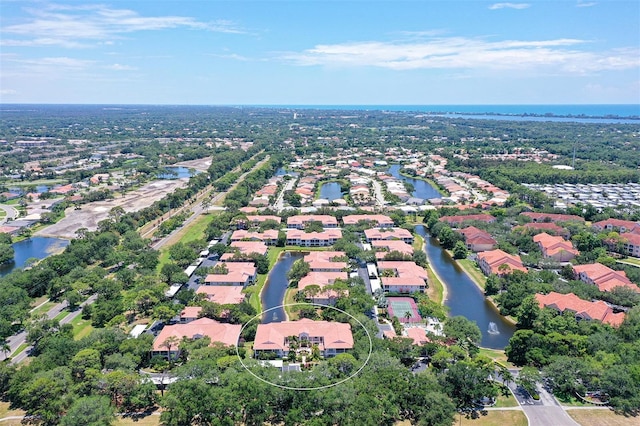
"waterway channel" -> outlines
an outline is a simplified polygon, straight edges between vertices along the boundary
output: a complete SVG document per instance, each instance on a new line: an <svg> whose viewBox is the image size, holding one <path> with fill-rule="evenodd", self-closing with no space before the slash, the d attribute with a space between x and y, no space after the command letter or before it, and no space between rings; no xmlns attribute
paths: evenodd
<svg viewBox="0 0 640 426"><path fill-rule="evenodd" d="M270 310L263 315L262 323L280 322L286 320L286 314L281 306L284 302L285 295L288 285L287 273L291 268L295 261L304 257L304 253L296 252L283 252L271 271L262 290L261 299L262 306L265 311ZM276 307L280 307L277 309L269 310Z"/></svg>
<svg viewBox="0 0 640 426"><path fill-rule="evenodd" d="M389 173L396 178L401 180L413 184L414 190L411 194L412 197L423 199L441 198L442 196L435 188L426 181L421 179L416 179L407 177L400 174L401 165L395 164L390 166Z"/></svg>
<svg viewBox="0 0 640 426"><path fill-rule="evenodd" d="M31 237L31 238L23 240L12 245L14 249L14 262L10 264L0 267L0 277L7 275L17 269L24 267L28 259L32 258L43 259L63 249L69 244L69 240L47 237Z"/></svg>
<svg viewBox="0 0 640 426"><path fill-rule="evenodd" d="M483 293L469 276L460 268L446 251L441 247L436 239L431 237L423 225L415 227L416 232L424 238L428 260L430 264L447 288L448 294L444 304L449 307L451 316L461 315L476 323L482 332L481 346L494 349L504 349L515 330L515 326L506 320L485 297Z"/></svg>
<svg viewBox="0 0 640 426"><path fill-rule="evenodd" d="M331 201L342 198L343 194L342 193L340 184L337 182L328 182L321 185L319 199L326 199Z"/></svg>

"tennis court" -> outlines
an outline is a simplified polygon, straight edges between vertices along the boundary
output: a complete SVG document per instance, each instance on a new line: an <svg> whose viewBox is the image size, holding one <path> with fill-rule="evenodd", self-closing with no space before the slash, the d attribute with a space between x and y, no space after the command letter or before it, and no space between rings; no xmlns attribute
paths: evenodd
<svg viewBox="0 0 640 426"><path fill-rule="evenodd" d="M408 297L387 297L388 305L388 313L390 317L397 317L401 323L418 323L423 320L419 314L417 306L414 300Z"/></svg>

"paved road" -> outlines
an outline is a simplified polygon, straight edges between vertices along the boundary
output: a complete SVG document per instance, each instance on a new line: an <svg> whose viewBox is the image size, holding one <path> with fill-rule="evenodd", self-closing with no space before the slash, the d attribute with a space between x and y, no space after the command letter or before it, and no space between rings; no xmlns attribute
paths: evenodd
<svg viewBox="0 0 640 426"><path fill-rule="evenodd" d="M510 381L509 386L519 403L528 419L529 426L580 426L566 412L551 393L550 393L538 383L537 388L540 398L538 401L534 400L525 390ZM518 375L518 370L510 370L515 379Z"/></svg>
<svg viewBox="0 0 640 426"><path fill-rule="evenodd" d="M2 223L16 219L18 216L18 212L14 207L10 205L0 204L0 209L4 210L6 212L6 216L4 218L0 219L0 223Z"/></svg>
<svg viewBox="0 0 640 426"><path fill-rule="evenodd" d="M294 185L297 180L297 179L292 178L292 179L287 180L285 184L279 194L273 205L274 209L275 210L279 212L283 210L284 208L284 202L283 198L285 191L290 190L292 190Z"/></svg>
<svg viewBox="0 0 640 426"><path fill-rule="evenodd" d="M93 295L84 302L74 311L70 313L60 320L60 325L69 323L82 313L82 309L85 305L93 303L97 299L97 295ZM10 349L9 354L13 353L18 347L25 343L27 335L26 330L8 338ZM64 301L51 308L46 314L47 318L52 319L59 315L67 306L67 302ZM33 346L27 346L24 350L11 359L12 364L18 364L28 357ZM0 360L5 360L5 355L4 353L0 356Z"/></svg>

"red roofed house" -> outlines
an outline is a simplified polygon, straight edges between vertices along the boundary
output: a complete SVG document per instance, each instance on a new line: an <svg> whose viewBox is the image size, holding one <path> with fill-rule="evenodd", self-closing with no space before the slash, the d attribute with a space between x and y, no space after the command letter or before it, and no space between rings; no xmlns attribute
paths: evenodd
<svg viewBox="0 0 640 426"><path fill-rule="evenodd" d="M579 280L589 284L596 285L600 291L610 291L616 287L626 287L640 293L640 288L629 280L624 271L616 271L606 266L599 263L593 263L595 264L577 265L573 265L574 272Z"/></svg>
<svg viewBox="0 0 640 426"><path fill-rule="evenodd" d="M234 252L229 252L222 255L220 259L223 261L233 261L234 257L238 254L242 255L241 260L243 256L245 260L250 254L255 253L262 255L266 255L268 251L268 247L262 242L256 241L235 241L230 244L230 247L234 249Z"/></svg>
<svg viewBox="0 0 640 426"><path fill-rule="evenodd" d="M386 292L410 293L417 292L425 292L428 275L426 270L412 261L378 261L377 265L382 286ZM391 270L395 276L384 276L384 270Z"/></svg>
<svg viewBox="0 0 640 426"><path fill-rule="evenodd" d="M546 213L524 212L520 214L527 217L528 217L534 222L572 222L570 221L579 222L585 222L584 218L576 215Z"/></svg>
<svg viewBox="0 0 640 426"><path fill-rule="evenodd" d="M336 260L334 259L346 258L346 253L339 251L313 251L304 256L304 261L309 264L311 272L344 272L348 267L348 262L344 260Z"/></svg>
<svg viewBox="0 0 640 426"><path fill-rule="evenodd" d="M636 222L624 220L614 219L609 219L593 223L592 225L596 230L601 231L613 231L615 230L621 233L630 232L635 228L640 226L640 224Z"/></svg>
<svg viewBox="0 0 640 426"><path fill-rule="evenodd" d="M636 257L640 257L640 234L632 233L624 233L619 235L623 242L623 248L626 254L630 256Z"/></svg>
<svg viewBox="0 0 640 426"><path fill-rule="evenodd" d="M342 237L342 232L338 229L328 229L322 232L312 232L308 233L302 230L294 229L289 229L286 233L286 245L295 245L307 247L324 247L332 245L336 243L336 241Z"/></svg>
<svg viewBox="0 0 640 426"><path fill-rule="evenodd" d="M240 286L244 287L253 283L257 276L257 269L252 262L224 262L218 264L226 265L228 272L225 274L210 274L205 277L205 285L222 286Z"/></svg>
<svg viewBox="0 0 640 426"><path fill-rule="evenodd" d="M325 289L326 286L334 284L336 280L342 280L346 281L348 278L348 272L311 272L299 280L298 285L298 289L304 292L309 287L314 285L319 287L320 291L316 293L308 294L306 299L314 303L333 306L337 298L345 296L345 292L341 292L331 289Z"/></svg>
<svg viewBox="0 0 640 426"><path fill-rule="evenodd" d="M75 189L72 184L67 184L69 185L60 186L56 188L49 190L50 193L63 194L67 194L71 192L75 191Z"/></svg>
<svg viewBox="0 0 640 426"><path fill-rule="evenodd" d="M487 276L492 274L501 275L512 273L513 271L518 270L526 273L527 271L518 255L511 255L499 249L494 250L488 251L478 253L477 258L478 265L483 272Z"/></svg>
<svg viewBox="0 0 640 426"><path fill-rule="evenodd" d="M413 247L403 241L397 240L377 240L371 242L372 247L376 249L376 260L383 260L386 255L393 251L399 252L407 256L413 256Z"/></svg>
<svg viewBox="0 0 640 426"><path fill-rule="evenodd" d="M253 347L255 356L259 357L260 352L274 353L279 357L284 358L288 356L292 336L297 337L297 342L302 351L307 346L309 353L312 346L317 344L321 354L325 358L334 356L339 353L343 353L353 348L354 342L350 324L345 323L322 321L315 321L308 319L303 319L298 321L285 321L266 324L258 324Z"/></svg>
<svg viewBox="0 0 640 426"><path fill-rule="evenodd" d="M275 221L278 223L281 223L281 219L279 216L271 215L251 215L244 218L238 218L235 222L237 229L247 229L247 227L258 226L262 223L270 220Z"/></svg>
<svg viewBox="0 0 640 426"><path fill-rule="evenodd" d="M377 214L371 214L369 215L348 215L343 217L342 219L345 226L352 225L357 225L360 221L369 222L375 222L376 226L381 227L393 227L394 223L391 218L385 215Z"/></svg>
<svg viewBox="0 0 640 426"><path fill-rule="evenodd" d="M488 232L484 231L472 226L468 227L458 231L464 237L467 248L475 252L480 252L484 251L493 250L497 246L497 242Z"/></svg>
<svg viewBox="0 0 640 426"><path fill-rule="evenodd" d="M324 228L338 228L338 223L336 218L332 216L328 215L296 215L288 218L287 221L287 227L297 229L304 229L305 225L309 222L320 222Z"/></svg>
<svg viewBox="0 0 640 426"><path fill-rule="evenodd" d="M246 294L242 293L243 288L239 286L201 286L196 290L196 294L201 294L205 296L208 301L222 305L231 304L240 304L245 300Z"/></svg>
<svg viewBox="0 0 640 426"><path fill-rule="evenodd" d="M266 230L262 233L258 232L251 232L244 230L237 230L233 232L231 237L231 241L261 241L268 245L274 245L277 243L278 235L279 230Z"/></svg>
<svg viewBox="0 0 640 426"><path fill-rule="evenodd" d="M180 323L184 324L189 323L198 319L199 315L202 310L202 307L196 306L188 306L183 309L180 314ZM233 288L239 288L237 287L230 287Z"/></svg>
<svg viewBox="0 0 640 426"><path fill-rule="evenodd" d="M536 293L535 297L541 308L548 307L561 312L568 310L575 313L576 318L582 320L597 320L615 327L619 326L624 321L625 313L614 313L612 308L602 301L591 302L581 299L573 293L565 294L551 292L546 295Z"/></svg>
<svg viewBox="0 0 640 426"><path fill-rule="evenodd" d="M491 223L495 222L496 218L490 215L486 214L473 214L475 215L455 216L442 216L439 220L448 224L452 226L457 226L465 222L473 221L477 221L487 223Z"/></svg>
<svg viewBox="0 0 640 426"><path fill-rule="evenodd" d="M534 236L533 241L537 243L541 250L544 258L549 258L559 262L568 262L580 253L575 249L570 241L566 241L562 237L556 236L552 236L546 233L542 233Z"/></svg>
<svg viewBox="0 0 640 426"><path fill-rule="evenodd" d="M372 229L368 229L364 231L367 243L372 243L373 241L394 240L400 240L408 244L413 244L413 236L410 231L402 228L374 228Z"/></svg>
<svg viewBox="0 0 640 426"><path fill-rule="evenodd" d="M554 223L548 222L532 222L524 225L523 227L526 229L535 231L546 232L552 235L562 236L563 238L568 239L571 233L566 229L561 227Z"/></svg>
<svg viewBox="0 0 640 426"><path fill-rule="evenodd" d="M168 358L177 358L180 352L179 345L183 338L196 339L202 338L206 336L210 338L212 343L219 342L227 346L236 346L240 336L242 325L238 324L234 324L220 323L214 320L207 318L201 318L186 324L178 324L165 326L154 341L153 348L151 352L152 356L159 355Z"/></svg>
<svg viewBox="0 0 640 426"><path fill-rule="evenodd" d="M405 329L405 332L408 338L410 338L413 340L413 344L418 346L422 346L430 341L426 334L426 330L420 327L410 327Z"/></svg>

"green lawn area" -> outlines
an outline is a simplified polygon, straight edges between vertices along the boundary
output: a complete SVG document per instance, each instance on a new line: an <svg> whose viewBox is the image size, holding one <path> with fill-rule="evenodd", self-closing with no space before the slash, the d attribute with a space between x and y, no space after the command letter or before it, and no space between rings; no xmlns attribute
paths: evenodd
<svg viewBox="0 0 640 426"><path fill-rule="evenodd" d="M443 285L437 276L430 267L427 268L429 287L426 291L427 294L430 299L439 304L443 304L443 295L444 289Z"/></svg>
<svg viewBox="0 0 640 426"><path fill-rule="evenodd" d="M508 394L510 395L506 397L501 395L497 398L496 403L494 406L496 408L515 407L519 406L518 402L512 394Z"/></svg>
<svg viewBox="0 0 640 426"><path fill-rule="evenodd" d="M482 272L475 263L467 259L459 259L455 261L461 266L461 267L472 279L474 281L483 289L485 288L486 278Z"/></svg>
<svg viewBox="0 0 640 426"><path fill-rule="evenodd" d="M67 183L67 179L39 179L41 180L25 181L14 181L5 185L14 187L21 187L35 185L33 186L44 185L52 186L54 185Z"/></svg>
<svg viewBox="0 0 640 426"><path fill-rule="evenodd" d="M41 306L35 309L31 312L31 317L33 318L41 314L43 314L47 312L58 303L52 301L48 301Z"/></svg>
<svg viewBox="0 0 640 426"><path fill-rule="evenodd" d="M169 252L169 247L176 242L186 243L204 238L205 230L214 218L214 214L208 214L206 215L202 215L189 224L189 226L181 229L173 238L173 242L170 242L160 250L159 262L156 270L159 272L164 264L168 263L170 261Z"/></svg>
<svg viewBox="0 0 640 426"><path fill-rule="evenodd" d="M0 218L2 218L6 216L6 212L4 210L0 210Z"/></svg>
<svg viewBox="0 0 640 426"><path fill-rule="evenodd" d="M503 411L488 411L486 416L481 416L477 419L468 419L463 416L460 420L460 415L457 415L454 424L470 426L527 426L528 422L524 412L519 410L508 410Z"/></svg>
<svg viewBox="0 0 640 426"><path fill-rule="evenodd" d="M148 416L140 418L131 418L129 417L125 418L119 417L114 424L116 426L160 426L160 415L153 414Z"/></svg>
<svg viewBox="0 0 640 426"><path fill-rule="evenodd" d="M65 317L70 313L67 309L63 310L55 317L54 316L54 320L60 321L61 320Z"/></svg>
<svg viewBox="0 0 640 426"><path fill-rule="evenodd" d="M414 251L421 251L423 248L424 240L422 236L415 234L414 235L414 241L412 246Z"/></svg>
<svg viewBox="0 0 640 426"><path fill-rule="evenodd" d="M73 326L73 332L74 340L79 340L89 335L94 328L93 328L91 324L91 320L83 320L81 314L69 323Z"/></svg>
<svg viewBox="0 0 640 426"><path fill-rule="evenodd" d="M628 257L628 258L617 260L618 263L627 264L635 266L640 267L640 259Z"/></svg>
<svg viewBox="0 0 640 426"><path fill-rule="evenodd" d="M579 410L567 410L567 414L571 417L578 423L583 426L625 426L638 425L640 421L639 417L626 417L622 415L619 415L610 410L602 409L581 409Z"/></svg>
<svg viewBox="0 0 640 426"><path fill-rule="evenodd" d="M284 309L290 321L294 321L299 319L299 309L303 306L297 306L293 307L289 306L286 306ZM297 302L293 298L297 292L297 288L289 288L286 292L283 304L288 305L286 304L293 304Z"/></svg>
<svg viewBox="0 0 640 426"><path fill-rule="evenodd" d="M479 350L481 355L483 355L509 368L515 368L516 366L512 364L507 361L507 357L504 351L500 350L485 348L480 348Z"/></svg>

